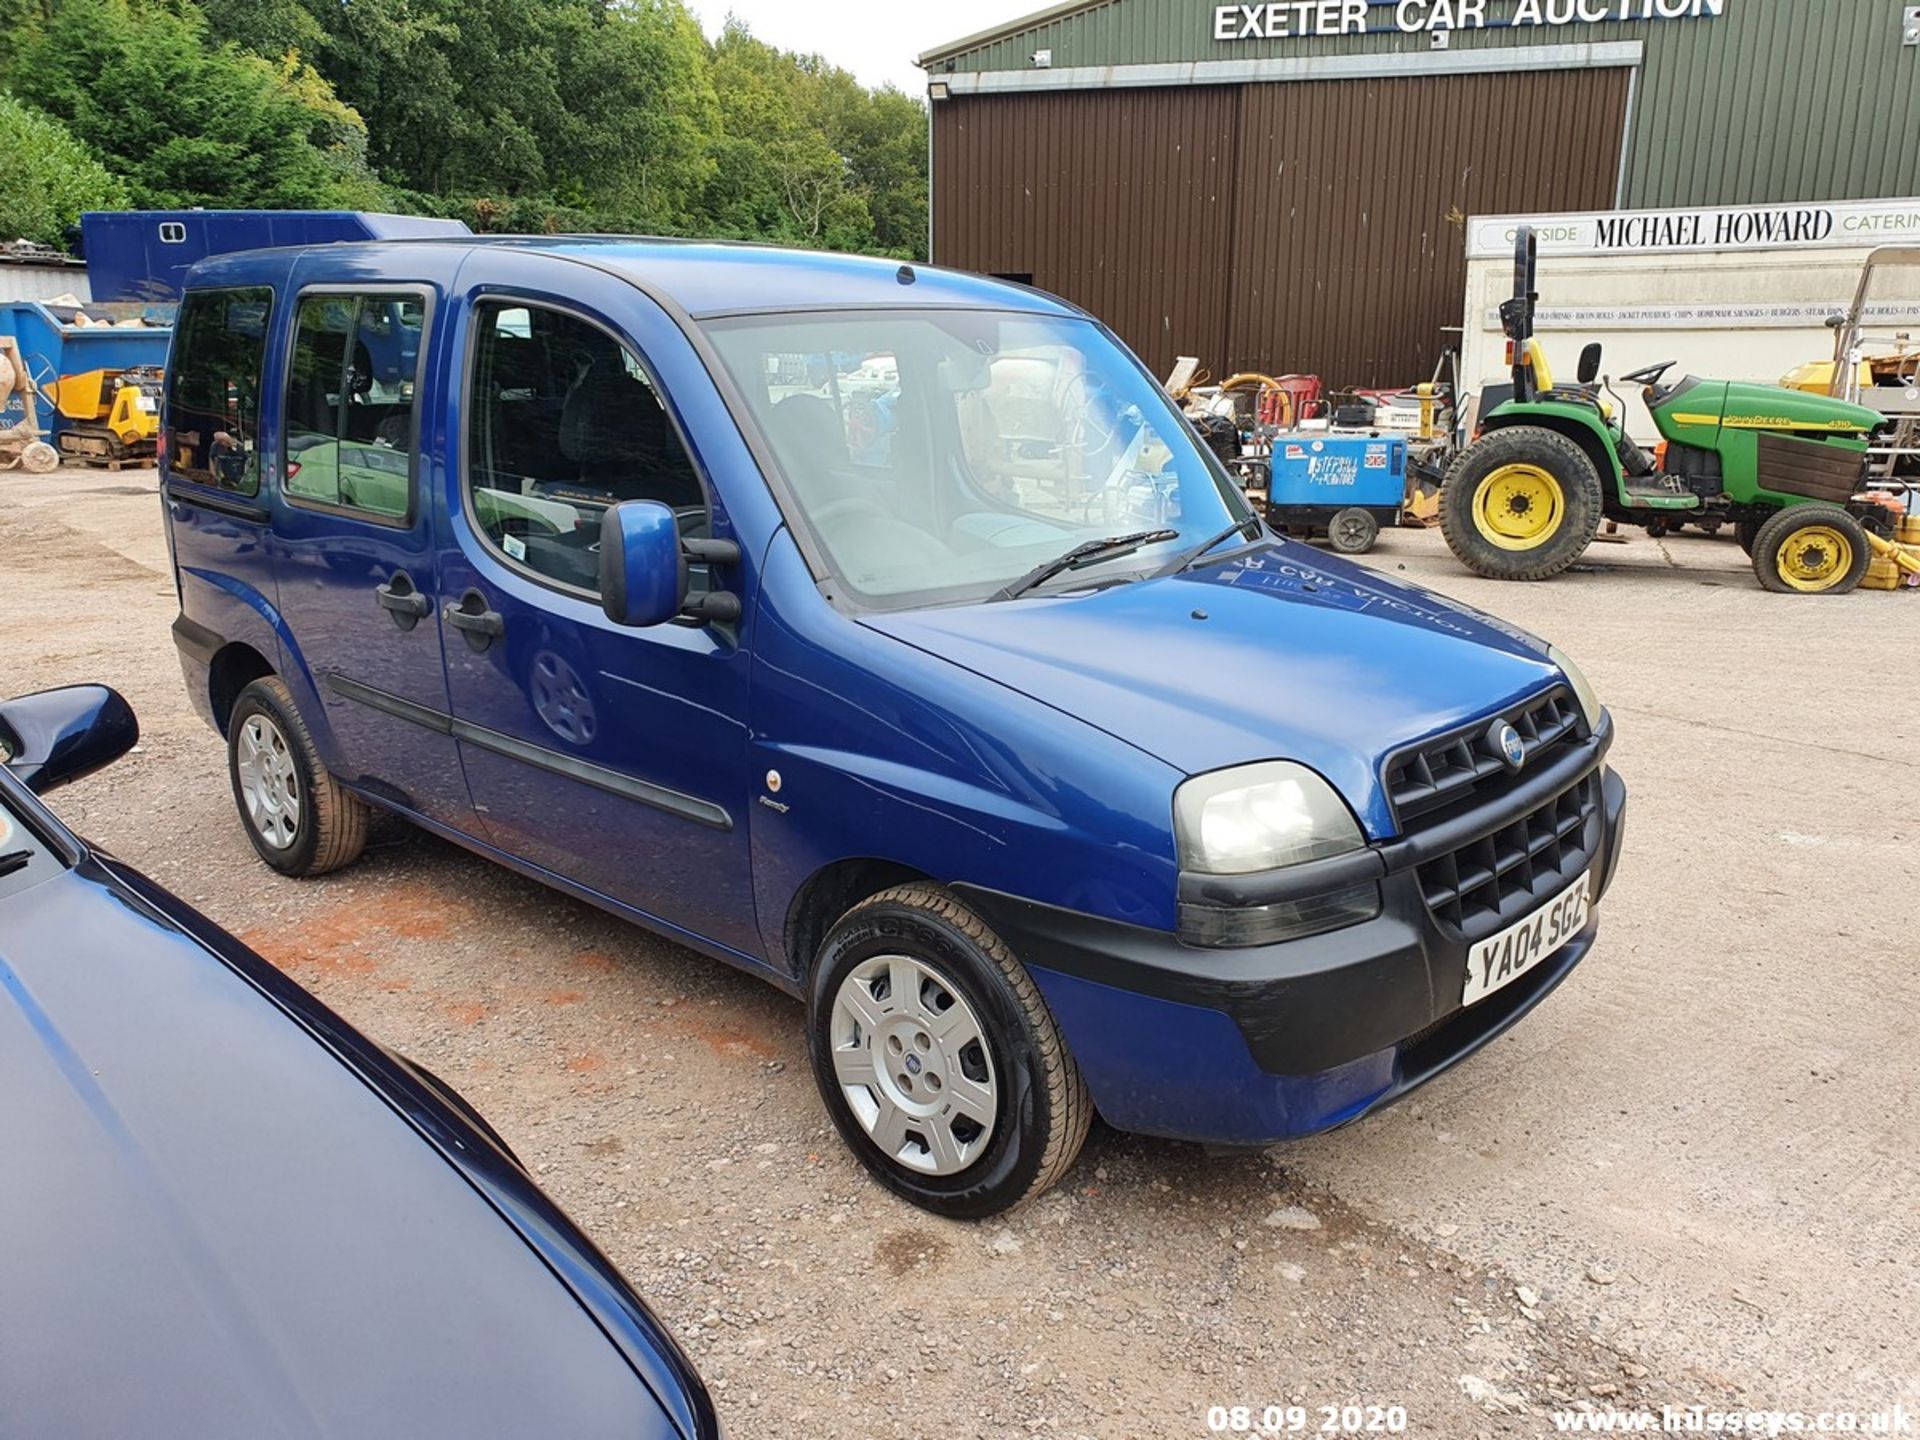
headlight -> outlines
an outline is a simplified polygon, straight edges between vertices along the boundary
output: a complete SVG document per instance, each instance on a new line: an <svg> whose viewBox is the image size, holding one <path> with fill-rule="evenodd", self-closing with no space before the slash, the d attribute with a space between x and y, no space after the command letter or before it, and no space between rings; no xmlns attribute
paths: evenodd
<svg viewBox="0 0 1920 1440"><path fill-rule="evenodd" d="M1587 721L1590 731L1599 731L1603 712L1603 708L1594 689L1583 672L1568 655L1557 647L1549 645L1548 658L1559 667L1573 690Z"/></svg>
<svg viewBox="0 0 1920 1440"><path fill-rule="evenodd" d="M1232 875L1269 870L1359 849L1365 842L1350 810L1325 780L1302 765L1275 760L1202 775L1184 782L1174 795L1175 831L1181 869L1209 874Z"/></svg>

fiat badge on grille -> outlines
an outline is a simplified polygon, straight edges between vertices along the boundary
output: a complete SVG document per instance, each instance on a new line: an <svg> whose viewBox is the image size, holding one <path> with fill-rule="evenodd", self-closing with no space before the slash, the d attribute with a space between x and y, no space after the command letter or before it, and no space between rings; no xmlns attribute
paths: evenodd
<svg viewBox="0 0 1920 1440"><path fill-rule="evenodd" d="M1525 759L1525 747L1521 735L1510 723L1496 720L1491 728L1488 737L1494 749L1505 761L1510 769L1516 771L1520 769Z"/></svg>

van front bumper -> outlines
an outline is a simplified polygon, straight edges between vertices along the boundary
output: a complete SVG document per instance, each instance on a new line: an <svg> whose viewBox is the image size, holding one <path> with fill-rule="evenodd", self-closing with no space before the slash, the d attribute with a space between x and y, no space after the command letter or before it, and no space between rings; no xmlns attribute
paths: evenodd
<svg viewBox="0 0 1920 1440"><path fill-rule="evenodd" d="M1589 952L1597 932L1597 908L1617 865L1624 821L1625 785L1611 770L1603 773L1601 837L1589 863L1594 909L1585 928L1525 974L1470 1006L1461 1005L1469 943L1447 935L1432 917L1411 871L1392 872L1381 879L1382 909L1377 918L1307 938L1238 950L1185 945L1173 933L1117 922L966 885L954 887L1022 959L1047 1001L1104 1119L1118 1129L1224 1144L1264 1144L1326 1131L1401 1097L1497 1037L1546 997Z"/></svg>

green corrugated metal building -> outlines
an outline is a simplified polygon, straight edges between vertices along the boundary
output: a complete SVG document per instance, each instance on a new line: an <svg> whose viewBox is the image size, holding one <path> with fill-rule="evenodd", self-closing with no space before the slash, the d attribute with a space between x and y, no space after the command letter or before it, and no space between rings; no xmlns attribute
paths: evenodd
<svg viewBox="0 0 1920 1440"><path fill-rule="evenodd" d="M1029 280L1100 312L1155 366L1196 353L1212 368L1317 371L1335 385L1403 384L1431 366L1460 310L1465 216L1920 196L1920 18L1902 0L1276 0L1077 0L925 53L932 113L934 260Z"/></svg>

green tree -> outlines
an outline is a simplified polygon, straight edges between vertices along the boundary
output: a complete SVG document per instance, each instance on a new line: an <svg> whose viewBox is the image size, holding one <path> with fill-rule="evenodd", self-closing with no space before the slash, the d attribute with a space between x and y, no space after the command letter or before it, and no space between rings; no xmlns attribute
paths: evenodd
<svg viewBox="0 0 1920 1440"><path fill-rule="evenodd" d="M22 238L65 248L65 229L76 222L82 210L123 208L128 202L128 191L62 124L0 92L0 241Z"/></svg>
<svg viewBox="0 0 1920 1440"><path fill-rule="evenodd" d="M366 131L357 114L337 99L326 80L292 52L277 62L211 40L200 11L183 1L178 10L144 0L59 0L48 19L30 30L7 74L14 94L59 119L127 182L133 202L141 207L358 208L377 204L380 190L365 165Z"/></svg>
<svg viewBox="0 0 1920 1440"><path fill-rule="evenodd" d="M867 193L877 248L888 254L915 259L926 258L929 190L927 113L925 103L889 85L871 93L850 118L842 140L856 181Z"/></svg>
<svg viewBox="0 0 1920 1440"><path fill-rule="evenodd" d="M867 92L851 74L815 56L786 53L753 37L743 26L731 20L713 49L713 73L722 124L714 145L716 175L708 190L707 216L721 233L838 249L863 250L916 258L925 253L926 119L922 105L893 88Z"/></svg>
<svg viewBox="0 0 1920 1440"><path fill-rule="evenodd" d="M891 88L873 92L818 56L791 54L760 42L735 22L709 47L682 0L0 0L11 49L0 55L0 84L64 123L145 206L384 207L455 216L481 229L608 230L720 235L915 257L925 254L926 116L922 103Z"/></svg>
<svg viewBox="0 0 1920 1440"><path fill-rule="evenodd" d="M506 209L528 200L558 208L624 214L630 223L663 228L684 225L711 168L704 139L715 117L703 38L678 0L358 0L351 4L318 3L315 12L328 31L326 71L343 97L368 119L373 166L393 185L450 199L484 199Z"/></svg>

